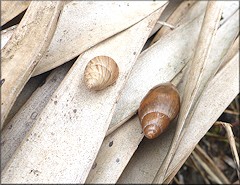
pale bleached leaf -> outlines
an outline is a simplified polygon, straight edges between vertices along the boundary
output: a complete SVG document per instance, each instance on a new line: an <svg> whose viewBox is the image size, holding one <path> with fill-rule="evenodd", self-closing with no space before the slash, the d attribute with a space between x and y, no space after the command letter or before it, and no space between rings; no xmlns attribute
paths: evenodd
<svg viewBox="0 0 240 185"><path fill-rule="evenodd" d="M13 35L2 50L1 53L1 64L2 73L1 80L4 80L4 82L1 86L1 129L3 126L4 120L5 120L9 112L17 97L28 80L31 76L37 64L40 60L43 54L50 43L52 37L55 31L56 26L59 14L64 2L41 2L33 1L30 5L19 25Z"/></svg>
<svg viewBox="0 0 240 185"><path fill-rule="evenodd" d="M81 55L74 64L36 121L32 129L24 139L22 143L12 158L2 172L2 182L45 183L61 182L76 183L84 183L101 145L112 117L113 111L121 89L127 79L129 73L151 31L162 12L162 7L132 27L105 41L89 50ZM100 55L104 55L109 56L116 61L120 70L119 77L115 84L101 91L90 91L85 85L83 81L84 70L88 62L94 57ZM27 159L23 156L28 156Z"/></svg>
<svg viewBox="0 0 240 185"><path fill-rule="evenodd" d="M76 57L85 51L104 40L126 29L140 21L167 3L167 1L144 1L146 2L138 1L94 1L72 1L65 5L60 17L59 18L59 22L55 33L50 45L33 74L34 76L52 69Z"/></svg>

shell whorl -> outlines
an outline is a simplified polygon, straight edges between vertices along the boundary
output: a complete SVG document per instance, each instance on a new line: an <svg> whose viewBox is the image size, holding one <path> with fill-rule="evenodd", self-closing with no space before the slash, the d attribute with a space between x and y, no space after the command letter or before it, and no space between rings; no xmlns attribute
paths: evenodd
<svg viewBox="0 0 240 185"><path fill-rule="evenodd" d="M138 110L138 114L144 134L147 138L151 139L155 138L160 135L160 134L166 130L169 124L177 115L179 111L180 107L180 98L177 89L170 83L164 83L151 89L143 99L140 104L140 106Z"/></svg>
<svg viewBox="0 0 240 185"><path fill-rule="evenodd" d="M86 85L89 89L97 90L101 90L114 83L117 79L119 74L119 70L118 66L115 61L111 58L107 56L98 56L90 60L85 69L84 76L84 81Z"/></svg>

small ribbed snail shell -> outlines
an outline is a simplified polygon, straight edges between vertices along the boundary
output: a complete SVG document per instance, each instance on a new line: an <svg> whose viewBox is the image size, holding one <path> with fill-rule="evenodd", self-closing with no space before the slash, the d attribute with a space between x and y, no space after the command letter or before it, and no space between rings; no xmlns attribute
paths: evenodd
<svg viewBox="0 0 240 185"><path fill-rule="evenodd" d="M140 104L140 106L138 110L138 115L140 120L144 135L149 139L153 139L160 135L161 133L165 131L171 121L178 115L180 107L180 99L179 94L176 88L175 88L173 84L169 83L163 83L151 89L143 99Z"/></svg>
<svg viewBox="0 0 240 185"><path fill-rule="evenodd" d="M119 74L119 70L118 66L115 61L111 58L107 56L98 56L90 60L85 69L84 75L84 79L86 86L90 89L97 90L101 90L114 83L117 79Z"/></svg>

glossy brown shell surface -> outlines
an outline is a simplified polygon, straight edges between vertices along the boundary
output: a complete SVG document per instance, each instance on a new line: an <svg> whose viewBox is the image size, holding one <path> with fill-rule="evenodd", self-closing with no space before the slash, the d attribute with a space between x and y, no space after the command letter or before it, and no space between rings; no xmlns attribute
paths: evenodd
<svg viewBox="0 0 240 185"><path fill-rule="evenodd" d="M143 99L140 104L140 106L138 110L138 114L144 134L147 138L151 139L155 138L163 132L165 131L171 121L178 115L180 107L180 99L179 94L176 88L170 83L164 83L151 89Z"/></svg>

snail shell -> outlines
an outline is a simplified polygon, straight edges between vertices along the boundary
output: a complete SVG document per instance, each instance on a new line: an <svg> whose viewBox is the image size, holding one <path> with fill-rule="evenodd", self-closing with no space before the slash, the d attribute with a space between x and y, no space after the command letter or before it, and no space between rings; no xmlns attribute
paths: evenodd
<svg viewBox="0 0 240 185"><path fill-rule="evenodd" d="M180 107L180 99L179 94L177 90L172 83L164 83L157 86L150 90L140 103L140 106L138 110L138 115L140 120L144 135L149 139L153 139L160 135L161 133L165 131L171 121L178 115Z"/></svg>
<svg viewBox="0 0 240 185"><path fill-rule="evenodd" d="M85 69L84 76L84 81L86 85L89 89L97 90L101 90L114 83L117 79L119 75L119 70L118 66L115 61L111 58L107 56L98 56L90 60Z"/></svg>

